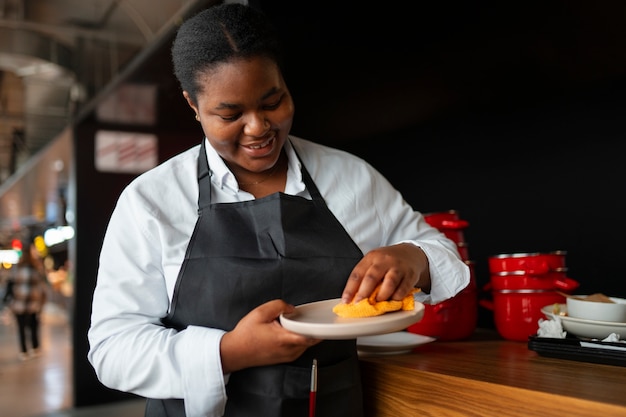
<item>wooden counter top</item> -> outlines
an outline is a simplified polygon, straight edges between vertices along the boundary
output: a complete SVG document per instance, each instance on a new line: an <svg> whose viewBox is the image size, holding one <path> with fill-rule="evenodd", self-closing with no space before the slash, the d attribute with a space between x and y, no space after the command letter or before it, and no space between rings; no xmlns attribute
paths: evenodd
<svg viewBox="0 0 626 417"><path fill-rule="evenodd" d="M361 362L367 417L458 416L514 416L527 417L534 416L591 417L626 416L626 367L607 365L544 357L529 349L527 343L503 340L495 331L478 329L472 337L463 341L443 342L437 341L416 347L410 354L361 356Z"/></svg>

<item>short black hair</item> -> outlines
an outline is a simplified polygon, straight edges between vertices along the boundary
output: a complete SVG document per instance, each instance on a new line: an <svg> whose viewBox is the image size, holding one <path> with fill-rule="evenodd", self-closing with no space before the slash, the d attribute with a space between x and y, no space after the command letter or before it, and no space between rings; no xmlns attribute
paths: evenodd
<svg viewBox="0 0 626 417"><path fill-rule="evenodd" d="M268 58L275 62L282 71L282 47L278 34L272 22L266 15L256 8L238 3L222 3L208 8L200 12L183 23L178 30L171 49L174 73L184 91L187 91L193 101L196 101L197 95L201 90L201 86L197 82L198 76L202 73L211 69L218 64L241 58L245 59L260 56Z"/></svg>

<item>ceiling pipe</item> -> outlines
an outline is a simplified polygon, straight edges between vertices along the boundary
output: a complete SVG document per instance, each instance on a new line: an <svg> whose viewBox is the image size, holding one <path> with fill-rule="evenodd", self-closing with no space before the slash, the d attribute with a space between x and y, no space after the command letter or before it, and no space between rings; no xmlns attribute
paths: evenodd
<svg viewBox="0 0 626 417"><path fill-rule="evenodd" d="M0 28L15 30L25 30L39 33L50 36L59 37L81 38L91 40L97 40L109 42L116 42L137 47L143 46L146 42L142 36L131 34L100 30L68 25L64 26L37 23L30 21L23 21L7 19L0 19Z"/></svg>
<svg viewBox="0 0 626 417"><path fill-rule="evenodd" d="M70 48L58 42L54 39L36 32L21 30L9 30L5 28L0 28L0 68L14 72L18 75L20 71L25 71L24 75L30 75L32 71L38 72L45 71L56 71L60 72L64 69L71 72L72 68L72 57L73 53ZM41 71L36 71L37 65ZM35 67L29 68L34 65Z"/></svg>

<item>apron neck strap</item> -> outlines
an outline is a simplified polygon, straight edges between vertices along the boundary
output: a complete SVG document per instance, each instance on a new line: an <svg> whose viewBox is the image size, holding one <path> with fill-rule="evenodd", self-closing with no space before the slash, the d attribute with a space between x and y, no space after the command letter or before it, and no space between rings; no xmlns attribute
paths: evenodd
<svg viewBox="0 0 626 417"><path fill-rule="evenodd" d="M208 207L211 203L211 173L206 154L206 138L203 138L200 149L200 154L198 160L198 183L199 187L198 206L199 213L204 207ZM301 165L301 172L303 181L311 196L313 201L317 203L321 201L323 202L323 199L318 189L301 159L296 149L292 143L292 147Z"/></svg>
<svg viewBox="0 0 626 417"><path fill-rule="evenodd" d="M203 138L200 149L200 153L198 159L198 183L199 187L198 204L198 213L205 207L208 207L211 202L211 174L206 153L206 147L205 143L207 139Z"/></svg>

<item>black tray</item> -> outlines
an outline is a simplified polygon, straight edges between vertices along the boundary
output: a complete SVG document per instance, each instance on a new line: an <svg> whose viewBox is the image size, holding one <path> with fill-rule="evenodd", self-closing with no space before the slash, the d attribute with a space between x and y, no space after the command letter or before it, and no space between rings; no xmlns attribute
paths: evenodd
<svg viewBox="0 0 626 417"><path fill-rule="evenodd" d="M557 338L553 338L530 336L528 342L528 348L543 356L564 359L603 364L622 366L626 366L626 343L620 342L605 342L594 340L584 340L573 337L568 337L561 339Z"/></svg>

